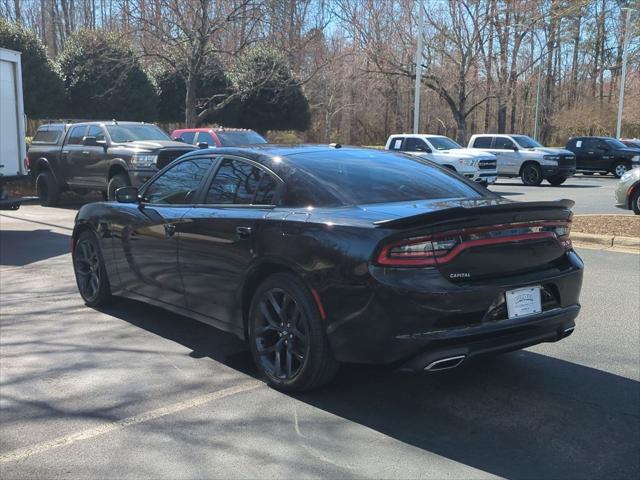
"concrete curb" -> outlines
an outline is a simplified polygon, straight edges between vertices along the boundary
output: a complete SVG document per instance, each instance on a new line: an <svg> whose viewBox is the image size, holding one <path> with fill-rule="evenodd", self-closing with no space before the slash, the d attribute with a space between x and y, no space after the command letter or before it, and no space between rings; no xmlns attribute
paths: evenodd
<svg viewBox="0 0 640 480"><path fill-rule="evenodd" d="M590 234L578 232L572 232L571 237L572 241L577 244L586 244L592 246L597 246L603 248L619 248L627 250L636 250L640 253L640 237L630 237L606 235Z"/></svg>

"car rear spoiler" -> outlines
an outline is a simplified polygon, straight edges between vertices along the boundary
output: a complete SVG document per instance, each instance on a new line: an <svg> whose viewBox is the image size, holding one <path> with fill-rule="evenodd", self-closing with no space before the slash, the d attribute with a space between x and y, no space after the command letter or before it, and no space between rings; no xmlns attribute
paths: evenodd
<svg viewBox="0 0 640 480"><path fill-rule="evenodd" d="M405 228L427 223L435 223L443 221L458 220L467 217L476 216L491 213L507 213L511 212L515 213L522 212L522 213L534 210L567 210L570 216L570 210L575 204L574 200L565 199L554 201L513 202L491 205L487 205L472 207L455 207L404 217L378 221L374 222L375 226L387 228Z"/></svg>

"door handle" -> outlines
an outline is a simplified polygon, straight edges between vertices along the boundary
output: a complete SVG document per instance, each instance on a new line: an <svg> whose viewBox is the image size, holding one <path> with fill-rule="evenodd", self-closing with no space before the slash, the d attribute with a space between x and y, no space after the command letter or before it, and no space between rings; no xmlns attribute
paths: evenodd
<svg viewBox="0 0 640 480"><path fill-rule="evenodd" d="M168 237L172 237L175 233L176 228L175 224L164 224L164 228L166 236Z"/></svg>
<svg viewBox="0 0 640 480"><path fill-rule="evenodd" d="M90 151L82 151L82 154L85 155L89 155L90 153Z"/></svg>
<svg viewBox="0 0 640 480"><path fill-rule="evenodd" d="M243 226L238 226L240 227L236 227L236 233L238 238L241 239L247 239L251 237L252 233L252 229L251 227Z"/></svg>

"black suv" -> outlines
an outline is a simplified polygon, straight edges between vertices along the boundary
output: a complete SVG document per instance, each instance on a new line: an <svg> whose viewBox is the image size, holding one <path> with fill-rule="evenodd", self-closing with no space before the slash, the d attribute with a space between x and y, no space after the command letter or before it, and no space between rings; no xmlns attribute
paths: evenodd
<svg viewBox="0 0 640 480"><path fill-rule="evenodd" d="M164 131L152 124L133 122L97 121L93 122L45 124L39 128L32 141L28 154L30 169L39 196L43 205L52 206L57 205L62 191L72 190L82 194L90 190L101 191L105 199L114 200L116 188L129 185L140 186L159 170L178 157L197 148L172 140Z"/></svg>
<svg viewBox="0 0 640 480"><path fill-rule="evenodd" d="M614 138L608 137L576 137L570 139L565 148L575 153L576 157L576 169L586 174L592 174L596 172L603 173L612 173L616 178L620 178L625 172L629 170L635 165L640 165L640 149L636 148L630 148L620 141Z"/></svg>

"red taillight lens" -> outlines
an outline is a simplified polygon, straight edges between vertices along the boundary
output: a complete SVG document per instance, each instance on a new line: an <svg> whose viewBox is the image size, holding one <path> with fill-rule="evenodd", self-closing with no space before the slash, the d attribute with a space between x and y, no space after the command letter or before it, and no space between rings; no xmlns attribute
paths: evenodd
<svg viewBox="0 0 640 480"><path fill-rule="evenodd" d="M462 251L468 248L514 242L537 240L545 238L555 238L565 250L572 249L570 237L570 223L564 222L533 222L535 223L498 225L487 227L480 227L441 233L426 237L411 238L391 243L383 247L377 259L378 264L388 266L429 266L450 261Z"/></svg>

